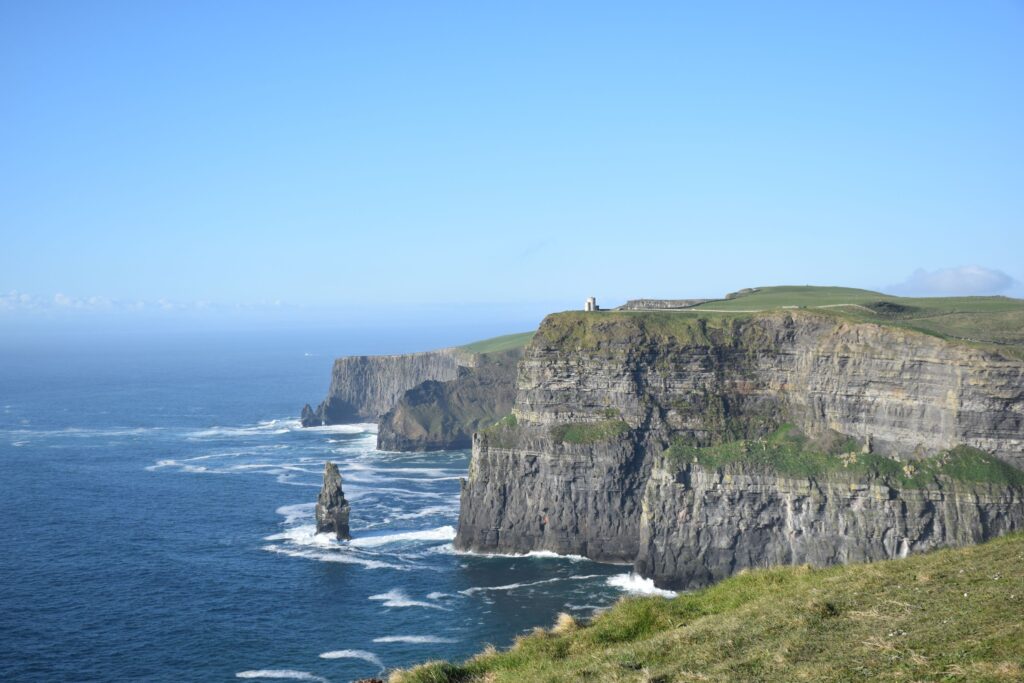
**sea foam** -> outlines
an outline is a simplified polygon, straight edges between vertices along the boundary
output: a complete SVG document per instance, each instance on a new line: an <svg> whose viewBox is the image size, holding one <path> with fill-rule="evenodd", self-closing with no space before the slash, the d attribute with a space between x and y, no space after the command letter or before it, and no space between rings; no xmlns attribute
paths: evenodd
<svg viewBox="0 0 1024 683"><path fill-rule="evenodd" d="M396 588L388 591L385 593L369 596L368 600L381 601L385 607L391 607L395 608L406 607L420 607L448 611L444 607L432 603L410 599L404 591Z"/></svg>
<svg viewBox="0 0 1024 683"><path fill-rule="evenodd" d="M374 653L362 650L346 649L321 653L319 657L323 659L357 659L365 661L377 666L382 671L386 668L382 662Z"/></svg>
<svg viewBox="0 0 1024 683"><path fill-rule="evenodd" d="M675 598L678 593L671 591L657 588L652 579L646 579L641 577L634 572L610 576L606 583L610 586L618 588L626 592L636 594L658 596L669 598Z"/></svg>
<svg viewBox="0 0 1024 683"><path fill-rule="evenodd" d="M379 643L412 643L416 644L445 643L454 643L459 641L453 639L434 636L410 635L400 635L398 636L388 636L376 638L372 642Z"/></svg>
<svg viewBox="0 0 1024 683"><path fill-rule="evenodd" d="M446 525L432 529L402 532L354 538L348 543L355 547L375 547L393 543L415 541L450 541L455 538L456 532L454 526Z"/></svg>
<svg viewBox="0 0 1024 683"><path fill-rule="evenodd" d="M284 679L306 681L312 681L320 683L331 683L328 679L307 672L287 669L261 669L259 670L249 670L236 673L236 678L247 679Z"/></svg>

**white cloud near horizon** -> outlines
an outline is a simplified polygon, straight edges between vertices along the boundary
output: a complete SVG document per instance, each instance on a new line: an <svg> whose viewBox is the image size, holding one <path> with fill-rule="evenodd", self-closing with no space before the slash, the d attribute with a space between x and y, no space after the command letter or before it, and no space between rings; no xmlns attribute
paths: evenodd
<svg viewBox="0 0 1024 683"><path fill-rule="evenodd" d="M288 306L280 301L228 305L216 304L208 301L178 302L162 298L154 301L138 300L120 300L94 296L88 297L75 297L59 292L50 297L38 296L14 290L0 294L0 313L8 312L157 312L227 310L244 310L277 309Z"/></svg>
<svg viewBox="0 0 1024 683"><path fill-rule="evenodd" d="M968 296L1001 294L1019 284L1013 277L1002 271L975 265L969 265L928 271L920 268L914 271L907 280L887 287L885 291L892 294L907 296Z"/></svg>

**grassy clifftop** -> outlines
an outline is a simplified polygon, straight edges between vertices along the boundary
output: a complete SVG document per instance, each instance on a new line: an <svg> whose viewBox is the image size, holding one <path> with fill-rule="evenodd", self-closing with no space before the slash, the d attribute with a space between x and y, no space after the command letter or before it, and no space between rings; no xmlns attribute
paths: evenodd
<svg viewBox="0 0 1024 683"><path fill-rule="evenodd" d="M601 311L593 314L576 311L555 314L546 320L540 331L549 341L573 341L584 347L641 331L651 338L674 338L686 344L706 344L734 333L737 323L763 315L818 315L856 323L871 323L919 332L958 343L980 346L1017 358L1024 358L1024 300L1001 297L953 297L915 298L897 297L867 290L830 287L769 287L729 299L710 302L688 309L645 311Z"/></svg>
<svg viewBox="0 0 1024 683"><path fill-rule="evenodd" d="M1024 534L1015 534L982 545L930 553L899 560L815 570L800 566L744 573L709 588L672 599L636 598L624 600L586 625L562 616L555 628L520 637L509 651L489 650L462 664L436 662L392 675L392 683L420 683L556 681L844 681L867 680L908 681L1024 681L1024 577Z"/></svg>
<svg viewBox="0 0 1024 683"><path fill-rule="evenodd" d="M536 332L530 332L510 334L478 341L458 347L464 351L481 354L501 352L509 351L525 347L532 339Z"/></svg>
<svg viewBox="0 0 1024 683"><path fill-rule="evenodd" d="M946 337L1020 346L1024 346L1024 300L998 296L978 297L935 297L913 298L893 296L867 290L833 287L782 286L761 288L730 299L706 303L689 310L705 312L721 311L745 312L797 307L831 312L853 320L901 326Z"/></svg>

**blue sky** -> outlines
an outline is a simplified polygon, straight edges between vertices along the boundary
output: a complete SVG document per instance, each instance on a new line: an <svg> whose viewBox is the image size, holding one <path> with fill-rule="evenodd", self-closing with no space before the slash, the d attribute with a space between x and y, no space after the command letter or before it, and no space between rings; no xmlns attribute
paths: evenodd
<svg viewBox="0 0 1024 683"><path fill-rule="evenodd" d="M8 317L32 310L169 311L353 311L372 323L372 309L449 311L541 311L577 306L591 293L608 304L639 296L712 296L745 286L787 283L1024 294L1024 4L1017 2L641 3L141 2L37 2L0 2L0 290Z"/></svg>

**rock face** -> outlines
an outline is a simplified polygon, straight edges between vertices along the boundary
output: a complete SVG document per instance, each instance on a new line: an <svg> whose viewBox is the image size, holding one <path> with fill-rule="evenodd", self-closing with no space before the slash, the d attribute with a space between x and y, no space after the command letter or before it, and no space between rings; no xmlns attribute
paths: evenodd
<svg viewBox="0 0 1024 683"><path fill-rule="evenodd" d="M799 310L742 316L701 317L692 313L566 313L547 317L520 363L513 416L475 437L469 476L463 487L457 548L491 552L521 552L544 549L602 560L636 562L638 571L673 586L699 585L744 567L779 562L827 563L856 559L878 559L939 545L959 545L1021 526L1020 492L986 491L939 482L932 490L900 491L873 480L838 483L794 481L766 474L704 472L697 466L677 472L667 470L660 455L677 439L702 446L764 435L784 423L793 423L809 435L837 432L870 441L875 452L910 460L963 444L986 451L1018 467L1024 464L1024 363L997 353L894 327L848 322L838 317Z"/></svg>
<svg viewBox="0 0 1024 683"><path fill-rule="evenodd" d="M511 411L515 397L516 367L522 350L482 355L475 367L459 367L457 378L444 382L428 380L405 392L394 407L380 418L377 446L380 450L417 451L469 448L474 432L493 423Z"/></svg>
<svg viewBox="0 0 1024 683"><path fill-rule="evenodd" d="M354 356L339 358L334 363L328 397L314 410L308 405L302 410L302 423L305 427L370 421L375 422L395 405L404 392L428 380L443 381L457 379L459 366L474 364L474 356L454 347L430 352L385 356Z"/></svg>
<svg viewBox="0 0 1024 683"><path fill-rule="evenodd" d="M735 467L721 471L688 465L678 468L655 467L645 489L640 526L640 545L634 569L665 587L684 589L709 584L742 569L787 564L823 565L894 558L939 547L967 545L1024 528L1024 491L1014 487L944 481L923 489L896 489L880 478L851 478L840 476L819 479L779 477Z"/></svg>
<svg viewBox="0 0 1024 683"><path fill-rule="evenodd" d="M329 461L325 463L322 489L319 494L315 510L317 533L334 533L339 540L347 540L351 538L349 530L349 521L350 507L344 496L342 488L342 478L336 465Z"/></svg>

